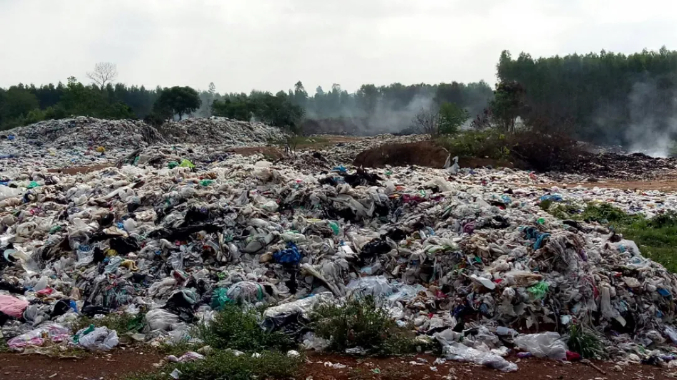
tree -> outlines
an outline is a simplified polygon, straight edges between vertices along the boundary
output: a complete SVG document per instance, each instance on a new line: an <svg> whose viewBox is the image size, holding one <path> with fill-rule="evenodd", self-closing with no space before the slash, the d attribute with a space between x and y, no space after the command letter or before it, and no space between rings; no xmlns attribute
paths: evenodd
<svg viewBox="0 0 678 380"><path fill-rule="evenodd" d="M154 105L154 111L168 118L175 114L179 116L179 120L181 120L182 116L195 111L200 107L201 101L197 91L187 86L183 87L177 86L173 86L175 87L163 89L160 95Z"/></svg>
<svg viewBox="0 0 678 380"><path fill-rule="evenodd" d="M439 125L438 129L440 134L455 134L461 126L469 117L468 112L454 103L445 102L440 106L439 117Z"/></svg>
<svg viewBox="0 0 678 380"><path fill-rule="evenodd" d="M413 128L418 131L422 133L429 134L432 136L437 136L439 132L440 118L439 112L435 110L436 109L432 107L427 109L423 108L415 115L413 122Z"/></svg>
<svg viewBox="0 0 678 380"><path fill-rule="evenodd" d="M88 78L89 78L101 89L105 88L106 84L112 82L117 76L117 69L115 64L107 62L102 62L95 65L94 71L86 73Z"/></svg>
<svg viewBox="0 0 678 380"><path fill-rule="evenodd" d="M497 84L493 99L490 104L491 113L504 131L510 133L515 132L515 123L518 116L525 116L528 108L524 101L525 95L525 90L521 84L512 80L511 82L501 82Z"/></svg>
<svg viewBox="0 0 678 380"><path fill-rule="evenodd" d="M13 119L28 115L29 112L39 107L38 99L31 93L21 85L17 86L13 86L8 89L5 95L5 100L1 110L0 111L6 119Z"/></svg>

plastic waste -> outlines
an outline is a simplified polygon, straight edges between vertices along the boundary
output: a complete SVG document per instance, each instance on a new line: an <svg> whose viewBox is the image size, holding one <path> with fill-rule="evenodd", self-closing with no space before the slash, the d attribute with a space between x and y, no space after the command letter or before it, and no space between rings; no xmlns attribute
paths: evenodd
<svg viewBox="0 0 678 380"><path fill-rule="evenodd" d="M116 330L110 330L105 327L98 327L93 329L88 328L80 330L76 334L78 337L78 344L79 346L91 351L106 351L111 349L118 345L119 341Z"/></svg>
<svg viewBox="0 0 678 380"><path fill-rule="evenodd" d="M565 343L557 332L543 332L545 333L529 334L520 335L514 338L514 342L519 349L530 352L532 354L537 357L546 357L558 360L565 360L568 349Z"/></svg>
<svg viewBox="0 0 678 380"><path fill-rule="evenodd" d="M12 296L0 294L0 312L15 318L22 318L24 310L29 306L29 302Z"/></svg>
<svg viewBox="0 0 678 380"><path fill-rule="evenodd" d="M443 347L443 353L446 359L451 360L476 363L477 364L482 365L505 372L512 372L517 370L517 364L510 362L498 355L489 352L485 352L469 347L457 342L454 342Z"/></svg>

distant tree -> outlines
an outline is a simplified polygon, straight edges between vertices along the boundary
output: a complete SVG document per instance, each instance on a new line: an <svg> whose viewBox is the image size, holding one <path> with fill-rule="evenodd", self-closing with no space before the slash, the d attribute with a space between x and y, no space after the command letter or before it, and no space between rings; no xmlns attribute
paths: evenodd
<svg viewBox="0 0 678 380"><path fill-rule="evenodd" d="M454 103L446 102L440 106L439 115L439 134L455 134L462 125L469 117L468 112Z"/></svg>
<svg viewBox="0 0 678 380"><path fill-rule="evenodd" d="M5 95L5 99L0 110L4 117L8 119L17 118L23 116L27 116L29 112L39 107L39 103L37 97L26 89L23 85L13 86L8 89Z"/></svg>
<svg viewBox="0 0 678 380"><path fill-rule="evenodd" d="M439 132L440 120L440 115L438 111L433 107L429 108L422 108L415 116L413 122L413 129L421 133L428 134L432 136L437 136Z"/></svg>
<svg viewBox="0 0 678 380"><path fill-rule="evenodd" d="M525 102L525 90L521 84L514 81L508 82L501 82L496 85L496 89L494 93L494 98L490 103L490 109L493 116L500 126L505 132L511 133L515 131L515 124L517 117L524 116L527 112L528 108Z"/></svg>
<svg viewBox="0 0 678 380"><path fill-rule="evenodd" d="M102 62L96 64L93 71L87 73L87 77L91 79L100 89L104 89L107 84L112 82L118 76L116 65L112 63L106 62Z"/></svg>
<svg viewBox="0 0 678 380"><path fill-rule="evenodd" d="M175 87L163 89L154 106L154 112L169 118L174 114L178 115L180 120L184 114L193 112L200 107L201 101L197 91L187 86L183 87L177 86L173 86Z"/></svg>

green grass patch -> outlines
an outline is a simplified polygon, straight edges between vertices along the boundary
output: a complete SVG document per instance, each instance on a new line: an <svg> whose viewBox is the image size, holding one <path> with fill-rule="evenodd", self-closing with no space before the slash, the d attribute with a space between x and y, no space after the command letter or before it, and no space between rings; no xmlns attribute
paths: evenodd
<svg viewBox="0 0 678 380"><path fill-rule="evenodd" d="M676 215L661 214L649 219L639 214L627 214L622 210L608 204L589 204L583 209L570 205L560 204L554 207L550 207L546 210L556 217L562 219L582 220L589 222L597 222L608 226L613 230L621 234L626 239L634 241L643 255L662 265L670 271L676 274L676 247L678 243L677 238L677 222Z"/></svg>
<svg viewBox="0 0 678 380"><path fill-rule="evenodd" d="M80 317L72 326L73 330L76 332L91 325L98 327L106 327L111 330L116 330L120 335L129 332L138 332L144 327L144 318L145 314L140 312L139 314L135 315L124 313L119 314L117 313L108 314L102 318L92 318L85 316Z"/></svg>
<svg viewBox="0 0 678 380"><path fill-rule="evenodd" d="M125 380L166 380L170 378L169 374L176 369L181 372L180 379L203 380L241 380L264 379L281 379L292 378L297 375L304 360L303 356L295 357L288 357L285 353L270 351L261 352L260 357L252 357L251 353L238 356L228 351L218 351L202 360L188 363L181 363L166 365L157 372L153 373L143 373L127 376Z"/></svg>
<svg viewBox="0 0 678 380"><path fill-rule="evenodd" d="M337 305L328 303L319 305L312 314L312 324L317 335L330 341L329 349L343 354L347 348L362 347L370 354L377 355L396 355L417 352L417 346L422 346L421 342L417 341L414 333L404 328L399 327L384 308L378 306L372 296L360 299L349 299L344 305Z"/></svg>

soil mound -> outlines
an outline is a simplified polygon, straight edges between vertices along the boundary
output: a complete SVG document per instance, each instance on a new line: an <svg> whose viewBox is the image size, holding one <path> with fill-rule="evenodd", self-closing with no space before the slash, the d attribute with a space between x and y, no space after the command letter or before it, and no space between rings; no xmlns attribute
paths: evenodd
<svg viewBox="0 0 678 380"><path fill-rule="evenodd" d="M396 144L387 144L374 148L366 150L357 155L353 163L356 166L368 167L401 166L415 165L428 167L441 168L443 167L449 154L447 150L430 141L421 141L419 142Z"/></svg>

